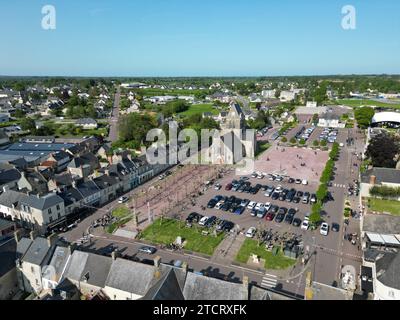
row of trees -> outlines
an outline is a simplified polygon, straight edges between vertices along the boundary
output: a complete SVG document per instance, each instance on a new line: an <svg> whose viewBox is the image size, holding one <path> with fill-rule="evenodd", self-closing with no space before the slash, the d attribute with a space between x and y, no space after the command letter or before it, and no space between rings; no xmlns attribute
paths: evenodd
<svg viewBox="0 0 400 320"><path fill-rule="evenodd" d="M338 143L334 143L332 149L330 153L330 157L322 174L320 180L321 183L316 193L317 201L312 207L310 218L310 222L315 225L319 223L322 219L321 217L321 213L323 206L323 204L328 195L328 184L332 179L334 171L335 165L335 160L336 162L340 152L340 147Z"/></svg>

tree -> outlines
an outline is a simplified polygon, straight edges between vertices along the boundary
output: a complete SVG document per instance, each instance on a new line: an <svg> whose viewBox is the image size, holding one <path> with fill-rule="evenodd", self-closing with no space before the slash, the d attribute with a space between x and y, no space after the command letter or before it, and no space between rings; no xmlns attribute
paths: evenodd
<svg viewBox="0 0 400 320"><path fill-rule="evenodd" d="M282 137L281 141L284 143L286 143L288 141L286 137Z"/></svg>
<svg viewBox="0 0 400 320"><path fill-rule="evenodd" d="M321 143L317 140L316 139L313 143L314 148L315 147L318 147L320 144Z"/></svg>
<svg viewBox="0 0 400 320"><path fill-rule="evenodd" d="M290 143L292 144L296 144L297 141L294 137L290 139Z"/></svg>
<svg viewBox="0 0 400 320"><path fill-rule="evenodd" d="M311 214L309 218L310 218L310 222L312 225L316 225L322 221L321 213L322 207L321 201L320 203L319 201L312 206Z"/></svg>
<svg viewBox="0 0 400 320"><path fill-rule="evenodd" d="M370 158L374 167L396 168L398 154L400 153L400 149L399 138L396 137L389 134L384 133L372 138L370 143L368 147L366 155Z"/></svg>
<svg viewBox="0 0 400 320"><path fill-rule="evenodd" d="M299 143L302 145L305 145L306 143L305 139L301 139Z"/></svg>
<svg viewBox="0 0 400 320"><path fill-rule="evenodd" d="M36 125L35 122L32 118L26 117L21 120L21 126L22 130L27 131L34 131L36 129Z"/></svg>
<svg viewBox="0 0 400 320"><path fill-rule="evenodd" d="M320 143L320 144L322 147L326 147L327 145L327 141L326 140L322 140Z"/></svg>
<svg viewBox="0 0 400 320"><path fill-rule="evenodd" d="M355 118L360 128L364 129L368 128L371 123L373 117L375 113L374 109L371 107L364 107L360 108L357 108L355 111Z"/></svg>

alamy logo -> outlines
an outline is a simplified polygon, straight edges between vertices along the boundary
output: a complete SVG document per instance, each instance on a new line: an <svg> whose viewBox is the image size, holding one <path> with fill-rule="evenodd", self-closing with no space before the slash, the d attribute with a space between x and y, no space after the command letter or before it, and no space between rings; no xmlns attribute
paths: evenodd
<svg viewBox="0 0 400 320"><path fill-rule="evenodd" d="M342 22L341 24L343 29L346 30L355 30L356 28L356 10L354 6L350 5L347 5L342 8L342 14L345 16L342 18Z"/></svg>
<svg viewBox="0 0 400 320"><path fill-rule="evenodd" d="M255 166L255 130L250 130L232 129L220 130L212 129L214 130L202 129L200 140L196 131L191 129L185 129L178 132L178 126L176 122L169 122L169 140L167 143L166 134L160 129L153 129L148 132L146 139L147 142L151 142L152 146L148 148L143 148L142 152L146 154L148 163L152 165L161 164L175 165L179 163L186 164L219 165L236 165L236 175L244 175L253 173Z"/></svg>
<svg viewBox="0 0 400 320"><path fill-rule="evenodd" d="M41 12L43 16L42 19L41 23L42 29L47 30L55 30L56 28L56 10L54 6L52 5L45 5L44 7L43 5Z"/></svg>

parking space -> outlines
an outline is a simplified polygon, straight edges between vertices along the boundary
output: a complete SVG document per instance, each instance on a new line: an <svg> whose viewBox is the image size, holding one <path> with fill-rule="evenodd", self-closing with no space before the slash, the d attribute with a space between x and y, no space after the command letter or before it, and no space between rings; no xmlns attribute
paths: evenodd
<svg viewBox="0 0 400 320"><path fill-rule="evenodd" d="M321 151L315 151L307 148L285 147L272 147L259 157L255 164L255 171L277 174L296 179L307 180L310 185L315 189L317 189L321 175L329 158L329 152Z"/></svg>

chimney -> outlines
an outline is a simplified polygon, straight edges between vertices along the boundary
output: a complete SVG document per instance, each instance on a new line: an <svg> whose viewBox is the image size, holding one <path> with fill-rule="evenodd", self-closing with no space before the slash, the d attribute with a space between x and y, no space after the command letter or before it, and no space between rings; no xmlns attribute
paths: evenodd
<svg viewBox="0 0 400 320"><path fill-rule="evenodd" d="M30 238L32 241L35 240L36 236L37 236L36 231L31 231L30 234Z"/></svg>
<svg viewBox="0 0 400 320"><path fill-rule="evenodd" d="M248 289L249 285L249 280L248 276L244 276L242 282L243 280L243 287L246 289Z"/></svg>
<svg viewBox="0 0 400 320"><path fill-rule="evenodd" d="M375 175L371 175L370 178L370 185L375 185L376 183L377 177Z"/></svg>
<svg viewBox="0 0 400 320"><path fill-rule="evenodd" d="M54 233L52 234L51 235L47 237L48 246L51 247L57 242L58 238L57 234Z"/></svg>
<svg viewBox="0 0 400 320"><path fill-rule="evenodd" d="M18 243L20 240L22 236L21 231L22 230L16 230L14 233L14 237L16 242Z"/></svg>

